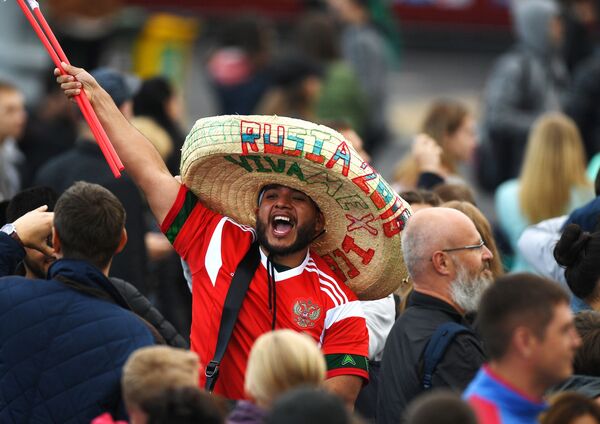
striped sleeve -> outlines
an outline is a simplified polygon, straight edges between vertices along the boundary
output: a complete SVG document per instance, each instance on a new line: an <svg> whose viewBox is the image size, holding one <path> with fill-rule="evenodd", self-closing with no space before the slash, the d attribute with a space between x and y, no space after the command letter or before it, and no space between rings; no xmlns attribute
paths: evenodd
<svg viewBox="0 0 600 424"><path fill-rule="evenodd" d="M161 230L173 245L178 254L187 261L191 252L201 248L207 243L210 236L222 218L222 216L205 207L194 194L185 186L182 184L174 204L161 225Z"/></svg>
<svg viewBox="0 0 600 424"><path fill-rule="evenodd" d="M324 272L321 276L321 289L328 300L330 306L327 310L322 338L322 350L326 358L328 369L327 377L331 378L340 375L356 375L368 379L368 356L369 338L364 314L360 303L349 289Z"/></svg>
<svg viewBox="0 0 600 424"><path fill-rule="evenodd" d="M194 208L198 202L197 197L185 186L181 184L176 200L161 225L161 230L166 236L173 245L174 245L176 237Z"/></svg>
<svg viewBox="0 0 600 424"><path fill-rule="evenodd" d="M330 354L325 356L327 367L327 378L343 375L355 375L368 380L369 378L368 358L360 355L342 354Z"/></svg>

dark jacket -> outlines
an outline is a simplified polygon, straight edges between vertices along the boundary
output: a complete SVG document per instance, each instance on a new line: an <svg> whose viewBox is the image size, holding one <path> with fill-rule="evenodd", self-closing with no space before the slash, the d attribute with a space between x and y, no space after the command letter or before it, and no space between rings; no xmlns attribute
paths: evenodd
<svg viewBox="0 0 600 424"><path fill-rule="evenodd" d="M598 225L600 222L600 195L579 208L575 209L568 217L564 224L563 228L572 223L578 224L583 231L593 232L598 230Z"/></svg>
<svg viewBox="0 0 600 424"><path fill-rule="evenodd" d="M567 391L580 393L591 399L595 399L600 397L600 377L598 376L583 375L579 374L574 374L566 381L552 388L549 392L550 394L554 394Z"/></svg>
<svg viewBox="0 0 600 424"><path fill-rule="evenodd" d="M121 278L133 284L143 293L148 294L145 285L145 274L147 266L147 260L145 244L145 235L146 231L145 218L146 207L139 190L128 176L124 173L120 179L115 179L96 142L85 140L79 140L73 148L54 158L39 170L35 179L35 184L48 186L61 193L78 181L84 181L101 185L113 193L122 203L127 215L125 225L128 237L128 241L123 251L116 255L111 266L111 276Z"/></svg>
<svg viewBox="0 0 600 424"><path fill-rule="evenodd" d="M146 297L133 285L119 278L111 277L110 280L114 286L125 299L129 305L132 311L144 319L150 324L155 327L158 332L169 346L187 349L190 349L187 341L181 336L170 322L166 320L159 310L154 307L147 297Z"/></svg>
<svg viewBox="0 0 600 424"><path fill-rule="evenodd" d="M521 165L529 131L536 119L546 112L560 110L562 98L568 84L567 72L559 50L554 46L548 29L551 21L559 13L555 3L541 0L531 1L513 2L513 23L517 42L516 46L497 60L488 76L483 94L482 121L482 133L483 143L491 143L489 156L481 160L481 166L488 172L495 172L496 185L508 179L517 177Z"/></svg>
<svg viewBox="0 0 600 424"><path fill-rule="evenodd" d="M439 299L415 291L409 296L407 308L394 325L388 337L384 351L378 393L377 423L396 424L400 422L404 411L408 403L422 392L422 355L427 343L437 327L446 322L454 321L469 328L469 323L449 304ZM485 359L481 343L474 334L463 333L457 335L447 349L445 354L433 374L432 387L437 388L445 387L460 391L464 389L475 375Z"/></svg>
<svg viewBox="0 0 600 424"><path fill-rule="evenodd" d="M583 139L588 159L591 159L594 154L600 149L600 110L599 106L600 92L600 56L596 54L581 64L574 76L573 81L566 96L564 106L565 112L575 121Z"/></svg>
<svg viewBox="0 0 600 424"><path fill-rule="evenodd" d="M0 233L0 276L5 277L0 279L0 423L88 423L95 417L107 411L117 418L127 418L121 398L120 381L122 366L132 352L141 347L153 344L153 337L146 324L126 308L124 300L100 271L84 261L70 260L58 260L49 269L49 280L33 280L10 275L19 260L24 258L24 250L7 235ZM94 290L107 300L84 293L84 290Z"/></svg>

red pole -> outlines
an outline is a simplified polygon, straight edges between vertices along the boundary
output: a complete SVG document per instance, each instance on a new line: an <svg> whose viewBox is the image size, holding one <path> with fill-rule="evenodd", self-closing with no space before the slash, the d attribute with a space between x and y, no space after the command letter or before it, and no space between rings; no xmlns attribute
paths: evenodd
<svg viewBox="0 0 600 424"><path fill-rule="evenodd" d="M84 97L89 105L89 100L82 89L81 95L74 97L103 153L115 177L119 178L121 175L119 167L110 152L108 145L112 147L97 117L91 108L91 103L89 110L84 104ZM52 60L61 73L66 74L62 68L60 59L47 38L40 26L35 19L32 13L24 2L24 0L16 0L40 40L48 52Z"/></svg>
<svg viewBox="0 0 600 424"><path fill-rule="evenodd" d="M38 1L27 0L34 14L57 54L60 60L65 63L70 64L63 50L41 11L37 2ZM82 94L80 95L82 99L84 107L90 112L91 117L103 138L110 154L119 170L123 170L124 167L121 161L104 130L96 115L93 111L93 109L89 100L82 89Z"/></svg>

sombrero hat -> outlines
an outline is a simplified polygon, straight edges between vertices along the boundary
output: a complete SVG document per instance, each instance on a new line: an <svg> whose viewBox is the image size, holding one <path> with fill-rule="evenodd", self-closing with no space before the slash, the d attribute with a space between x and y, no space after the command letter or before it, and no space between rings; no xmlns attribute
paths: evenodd
<svg viewBox="0 0 600 424"><path fill-rule="evenodd" d="M181 175L183 181L203 202L206 206L243 224L254 226L258 195L261 188L269 184L280 184L305 192L314 200L324 214L326 233L313 242L311 249L322 257L344 283L362 300L379 299L395 291L407 274L403 261L400 238L400 233L411 213L409 207L377 172L363 161L342 135L330 128L301 120L274 116L246 116L232 115L199 119L189 134L182 149Z"/></svg>

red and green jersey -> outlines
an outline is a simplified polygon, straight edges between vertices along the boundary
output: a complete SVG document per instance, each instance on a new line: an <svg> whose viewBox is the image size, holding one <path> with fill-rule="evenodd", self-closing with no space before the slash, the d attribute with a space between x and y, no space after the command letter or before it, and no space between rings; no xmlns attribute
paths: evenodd
<svg viewBox="0 0 600 424"><path fill-rule="evenodd" d="M182 258L188 263L192 276L192 314L191 349L198 353L204 367L213 359L225 299L234 273L256 236L253 228L241 225L205 207L190 190L182 186L175 203L160 227ZM363 311L354 293L341 282L319 256L309 251L303 263L297 267L281 272L275 271L276 297L277 304L276 329L292 329L309 334L320 346L328 364L327 378L342 375L355 375L368 379L367 357L369 340ZM268 305L268 279L266 265L267 258L261 250L261 262L251 282L225 355L222 360L215 392L231 399L245 398L243 387L247 358L254 341L262 334L271 330L272 313ZM204 387L205 377L201 372L200 384Z"/></svg>

